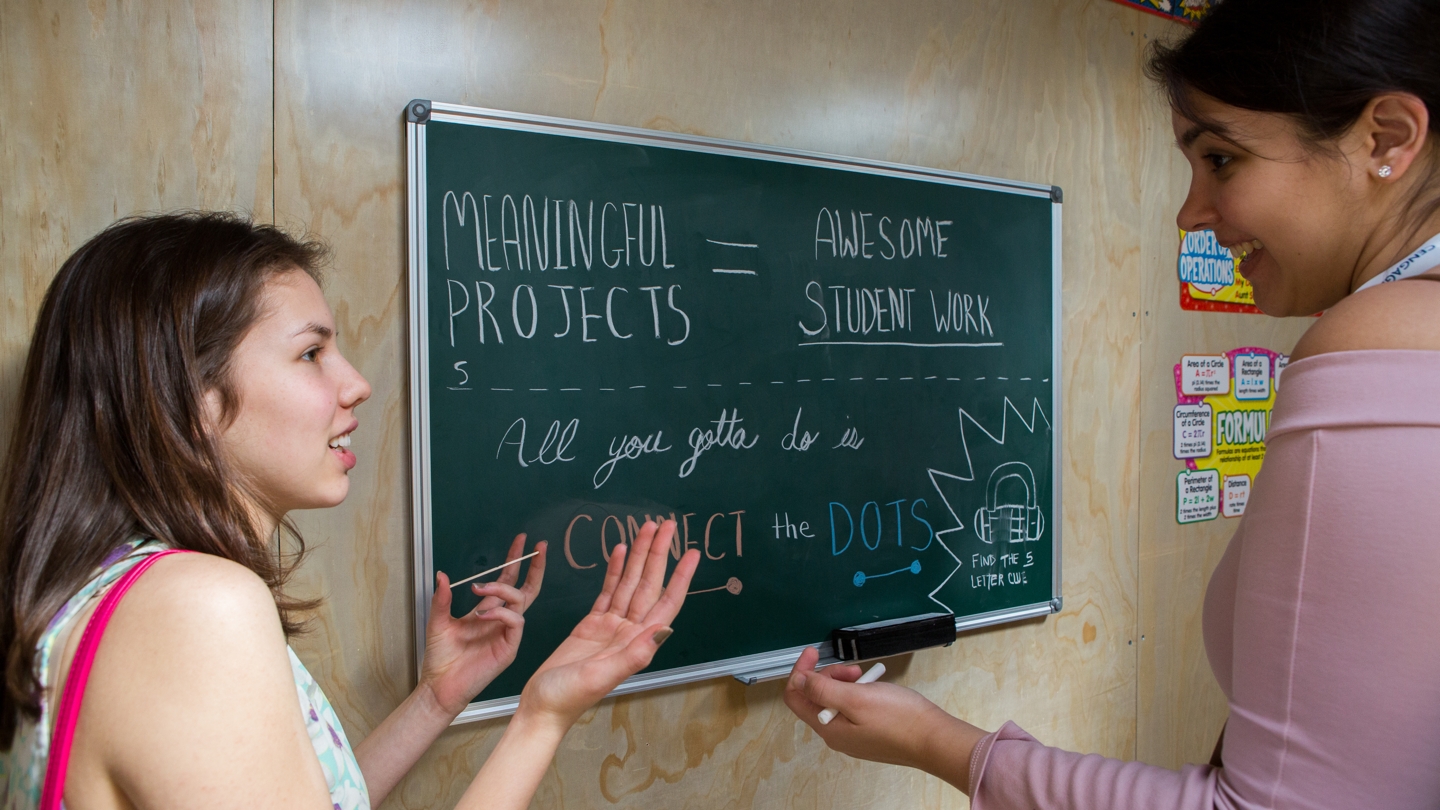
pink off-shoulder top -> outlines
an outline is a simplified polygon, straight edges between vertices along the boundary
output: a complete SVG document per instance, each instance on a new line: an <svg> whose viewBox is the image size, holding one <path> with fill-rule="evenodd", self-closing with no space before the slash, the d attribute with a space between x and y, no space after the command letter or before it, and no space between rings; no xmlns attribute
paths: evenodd
<svg viewBox="0 0 1440 810"><path fill-rule="evenodd" d="M1178 771L1045 747L1011 722L981 742L972 760L970 792L975 810L1050 808L1073 810L1260 808L1369 808L1399 810L1440 808L1440 351L1376 350L1323 354L1295 362L1285 371L1267 437L1267 455L1247 509L1209 585L1204 607L1203 630L1208 659L1229 704L1221 768L1194 764Z"/></svg>

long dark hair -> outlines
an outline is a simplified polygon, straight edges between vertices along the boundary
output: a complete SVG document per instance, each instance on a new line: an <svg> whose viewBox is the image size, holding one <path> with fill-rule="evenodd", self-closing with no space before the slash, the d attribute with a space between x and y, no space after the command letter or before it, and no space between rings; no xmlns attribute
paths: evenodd
<svg viewBox="0 0 1440 810"><path fill-rule="evenodd" d="M1165 88L1173 108L1191 121L1212 126L1223 136L1224 130L1195 110L1195 91L1237 108L1290 116L1313 145L1335 140L1353 125L1373 98L1387 92L1408 92L1422 99L1430 114L1430 133L1440 132L1440 51L1432 40L1440 30L1440 0L1225 0L1199 24L1194 33L1176 45L1155 44L1146 71ZM1428 219L1440 206L1440 167L1431 165L1429 177L1417 185L1410 213L1418 220Z"/></svg>
<svg viewBox="0 0 1440 810"><path fill-rule="evenodd" d="M232 353L261 312L263 286L273 274L301 270L317 278L325 247L228 213L182 213L120 220L90 240L65 261L46 293L30 345L0 493L0 644L5 651L5 687L0 698L0 747L9 748L20 715L38 717L37 643L52 618L117 546L136 536L158 538L173 546L216 555L247 566L270 586L287 633L298 629L298 614L314 604L286 598L281 589L305 548L291 523L281 529L295 536L297 552L282 557L252 521L242 483L227 466L207 420L203 397L208 390L220 394L223 423L233 419L240 404L228 374Z"/></svg>

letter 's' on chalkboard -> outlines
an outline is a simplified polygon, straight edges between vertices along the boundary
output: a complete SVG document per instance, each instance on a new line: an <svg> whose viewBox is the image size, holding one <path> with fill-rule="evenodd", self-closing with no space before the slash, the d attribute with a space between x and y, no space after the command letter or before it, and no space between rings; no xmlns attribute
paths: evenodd
<svg viewBox="0 0 1440 810"><path fill-rule="evenodd" d="M543 593L527 613L526 638L514 665L480 695L462 720L512 711L523 682L591 606L614 546L632 540L646 520L676 520L672 560L694 547L703 558L674 634L649 670L626 682L621 692L729 674L751 681L783 670L804 645L820 645L830 661L832 629L930 613L954 614L957 629L1045 614L1059 608L1059 188L937 170L415 100L405 108L409 161L412 448L415 517L417 645L421 646L435 570L459 578L501 563L511 538L521 530L550 549ZM456 591L456 612L473 608L474 596Z"/></svg>

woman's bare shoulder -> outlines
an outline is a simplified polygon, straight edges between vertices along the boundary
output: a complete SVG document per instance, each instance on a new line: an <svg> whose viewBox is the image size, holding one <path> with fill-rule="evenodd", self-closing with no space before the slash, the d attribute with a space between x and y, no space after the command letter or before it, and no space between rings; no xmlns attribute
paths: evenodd
<svg viewBox="0 0 1440 810"><path fill-rule="evenodd" d="M1440 350L1440 274L1434 273L1406 280L1378 286L1347 297L1316 321L1297 344L1292 355L1292 361L1320 354L1345 351L1393 349Z"/></svg>
<svg viewBox="0 0 1440 810"><path fill-rule="evenodd" d="M122 602L134 605L153 622L161 626L179 626L199 623L211 627L222 627L231 632L264 632L271 628L283 636L273 597L268 587L258 575L239 563L210 554L189 553L170 555L156 562L135 584Z"/></svg>
<svg viewBox="0 0 1440 810"><path fill-rule="evenodd" d="M138 807L172 807L174 797L214 793L217 807L325 807L325 783L302 720L285 639L274 600L264 581L242 565L207 554L176 554L157 561L126 594L107 629L87 687L82 719L90 731L78 739L67 797L75 790L103 793L111 782L120 783Z"/></svg>

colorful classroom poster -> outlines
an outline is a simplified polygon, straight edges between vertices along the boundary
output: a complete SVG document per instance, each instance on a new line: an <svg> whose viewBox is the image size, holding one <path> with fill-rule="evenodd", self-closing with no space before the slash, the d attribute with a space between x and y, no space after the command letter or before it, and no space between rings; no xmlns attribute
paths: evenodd
<svg viewBox="0 0 1440 810"><path fill-rule="evenodd" d="M1184 524L1214 520L1220 513L1220 474L1215 470L1194 471L1186 470L1177 475L1177 500L1176 515L1177 523Z"/></svg>
<svg viewBox="0 0 1440 810"><path fill-rule="evenodd" d="M1258 347L1243 347L1221 355L1187 354L1173 367L1177 398L1173 419L1173 457L1185 461L1186 470L1177 477L1177 522L1184 523L1243 515L1252 483L1265 457L1265 439L1281 375L1288 362L1288 356Z"/></svg>
<svg viewBox="0 0 1440 810"><path fill-rule="evenodd" d="M1220 0L1116 0L1117 2L1193 26L1222 1Z"/></svg>
<svg viewBox="0 0 1440 810"><path fill-rule="evenodd" d="M1243 312L1261 314L1261 310L1254 304L1253 289L1238 271L1239 261L1220 245L1211 231L1188 232L1181 229L1177 266L1180 289L1180 305L1182 309L1197 311Z"/></svg>

